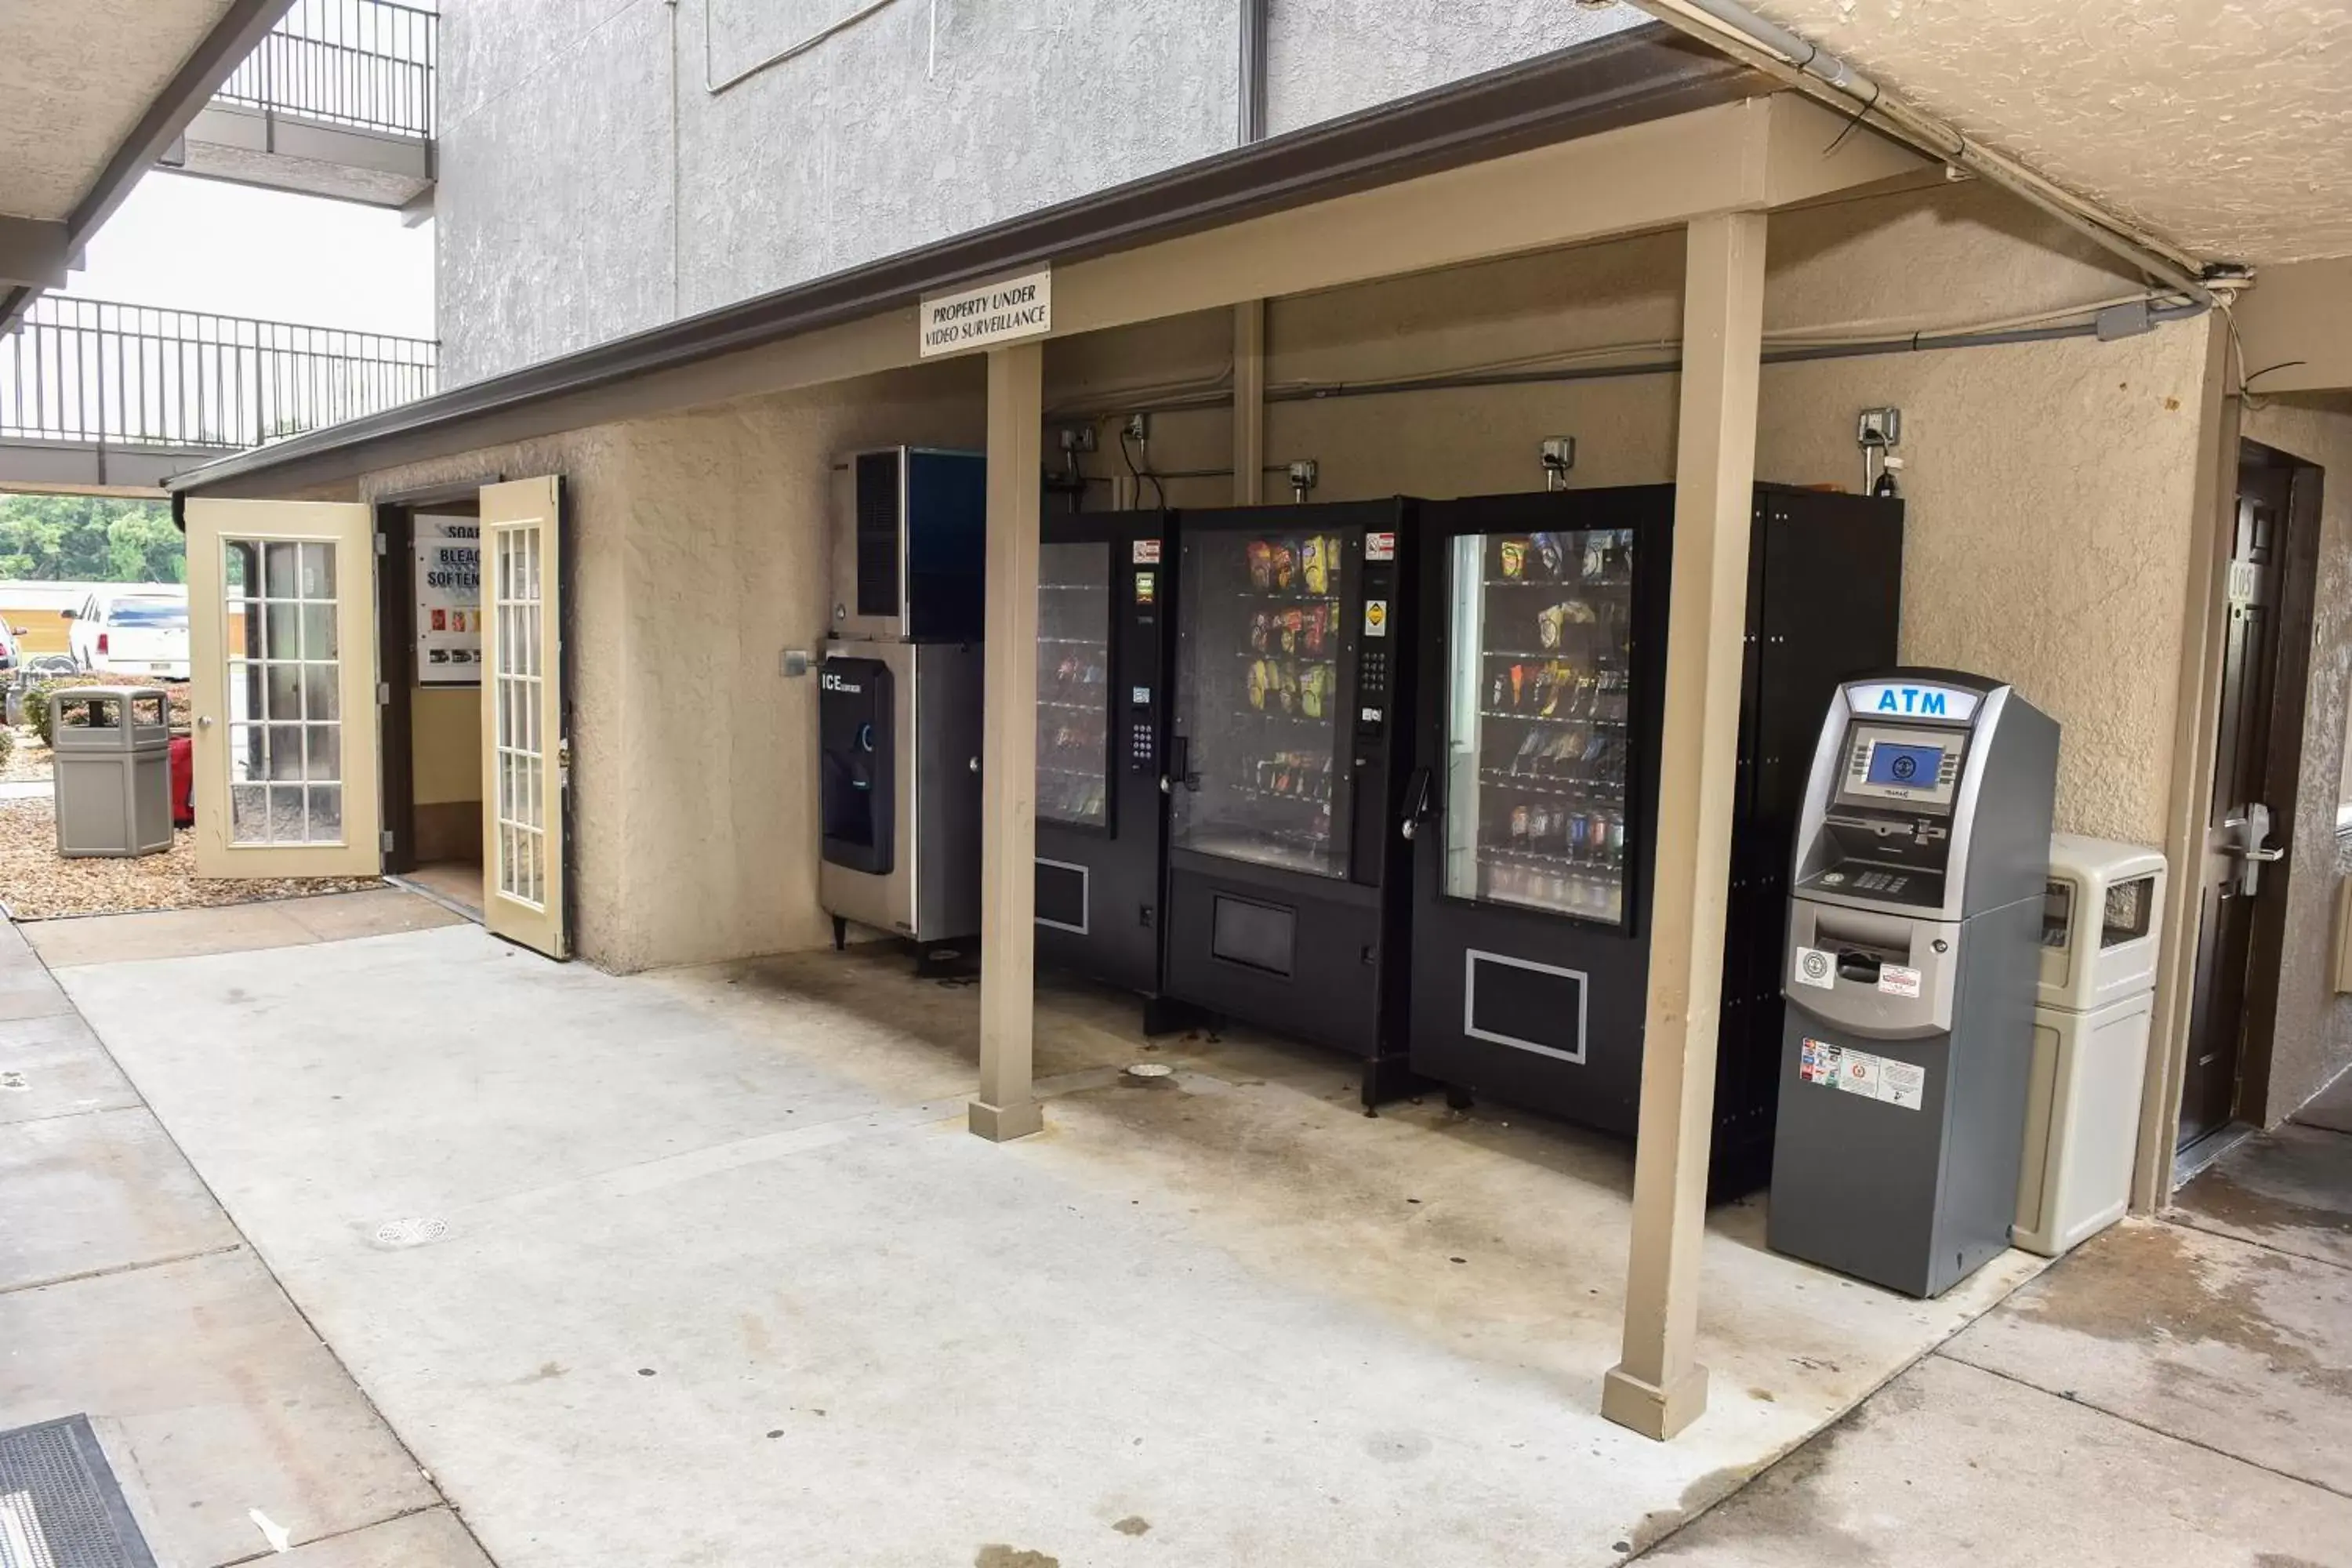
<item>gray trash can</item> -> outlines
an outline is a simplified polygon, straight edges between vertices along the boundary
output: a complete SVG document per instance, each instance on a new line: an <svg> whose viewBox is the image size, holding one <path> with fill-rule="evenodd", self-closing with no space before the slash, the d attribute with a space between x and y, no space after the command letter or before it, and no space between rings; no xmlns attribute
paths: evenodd
<svg viewBox="0 0 2352 1568"><path fill-rule="evenodd" d="M154 687L59 688L49 696L55 804L59 852L62 857L131 857L167 851L173 843L169 768L169 705L166 692Z"/></svg>

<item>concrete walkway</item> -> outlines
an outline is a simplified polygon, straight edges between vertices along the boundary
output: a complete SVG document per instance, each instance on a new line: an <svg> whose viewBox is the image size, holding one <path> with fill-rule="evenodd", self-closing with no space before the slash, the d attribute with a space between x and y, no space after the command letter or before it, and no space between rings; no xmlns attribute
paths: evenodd
<svg viewBox="0 0 2352 1568"><path fill-rule="evenodd" d="M2162 1222L2128 1222L2085 1245L1752 1485L1664 1543L1657 1558L1711 1568L1834 1568L1845 1564L2064 1563L2070 1568L2305 1568L2352 1564L2352 1135L2301 1123L2243 1142L2191 1184ZM2352 1101L2352 1079L2305 1116L2341 1122L2336 1104Z"/></svg>
<svg viewBox="0 0 2352 1568"><path fill-rule="evenodd" d="M487 1568L487 1561L417 1463L287 1298L15 927L0 922L0 1430L87 1413L157 1561L166 1568L206 1568L277 1555L264 1524L287 1531L289 1568Z"/></svg>
<svg viewBox="0 0 2352 1568"><path fill-rule="evenodd" d="M66 968L67 985L291 1293L506 1568L723 1563L1327 1565L1613 1563L1732 1489L2032 1274L2036 1261L2011 1254L1939 1303L1910 1302L1763 1251L1759 1206L1731 1206L1714 1217L1702 1350L1716 1381L1709 1416L1675 1445L1654 1445L1598 1418L1600 1379L1615 1358L1630 1208L1624 1149L1510 1114L1459 1116L1434 1103L1363 1117L1347 1062L1242 1037L1146 1047L1130 1002L1073 989L1040 997L1049 1132L1000 1148L962 1131L976 1050L975 991L915 980L895 953L857 950L624 980L545 962L462 926L357 941ZM1167 1059L1172 1079L1124 1078L1135 1059Z"/></svg>

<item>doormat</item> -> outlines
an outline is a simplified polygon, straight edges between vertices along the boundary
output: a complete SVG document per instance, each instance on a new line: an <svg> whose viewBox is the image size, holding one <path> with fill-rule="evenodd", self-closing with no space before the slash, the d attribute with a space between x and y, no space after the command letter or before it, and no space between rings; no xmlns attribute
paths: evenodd
<svg viewBox="0 0 2352 1568"><path fill-rule="evenodd" d="M0 1568L155 1568L154 1560L139 1531L87 1416L76 1415L0 1433Z"/></svg>

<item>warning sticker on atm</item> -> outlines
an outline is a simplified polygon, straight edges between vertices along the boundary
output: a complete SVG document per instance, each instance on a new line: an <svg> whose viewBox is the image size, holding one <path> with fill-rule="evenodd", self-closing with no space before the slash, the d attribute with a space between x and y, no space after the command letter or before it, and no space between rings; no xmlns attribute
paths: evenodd
<svg viewBox="0 0 2352 1568"><path fill-rule="evenodd" d="M1917 968L1882 963L1876 988L1883 993L1906 997L1916 997L1921 994L1922 974Z"/></svg>
<svg viewBox="0 0 2352 1568"><path fill-rule="evenodd" d="M1830 1088L1913 1110L1922 1109L1926 1070L1921 1066L1808 1037L1801 1038L1799 1068L1801 1081Z"/></svg>
<svg viewBox="0 0 2352 1568"><path fill-rule="evenodd" d="M1792 980L1798 984L1827 989L1834 989L1836 984L1836 963L1833 954L1822 950L1800 946L1795 949Z"/></svg>

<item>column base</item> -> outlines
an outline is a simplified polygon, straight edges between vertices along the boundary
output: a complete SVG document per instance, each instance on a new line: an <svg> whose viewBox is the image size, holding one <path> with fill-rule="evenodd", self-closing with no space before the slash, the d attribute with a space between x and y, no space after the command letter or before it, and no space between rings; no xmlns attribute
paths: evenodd
<svg viewBox="0 0 2352 1568"><path fill-rule="evenodd" d="M1040 1131L1044 1126L1042 1106L1034 1100L1001 1107L974 1099L968 1105L968 1131L990 1142L1002 1142L1024 1138Z"/></svg>
<svg viewBox="0 0 2352 1568"><path fill-rule="evenodd" d="M1693 1364L1685 1374L1664 1388L1638 1378L1620 1365L1606 1373L1601 1407L1603 1417L1660 1442L1674 1437L1706 1410L1707 1373L1704 1366Z"/></svg>

